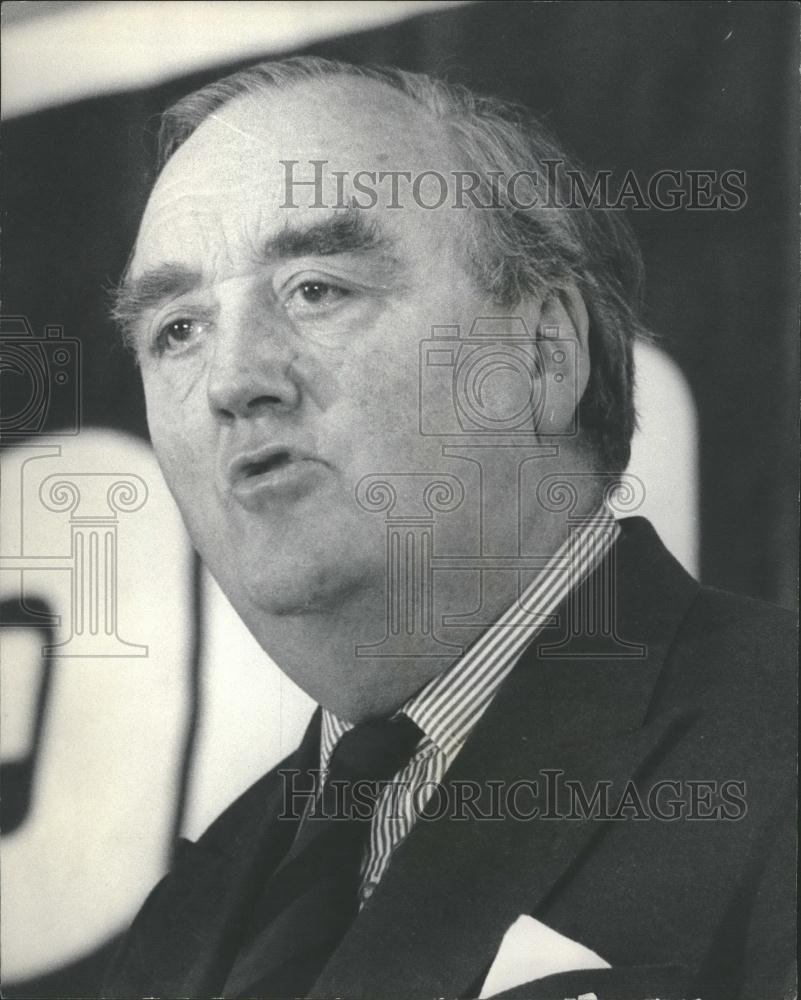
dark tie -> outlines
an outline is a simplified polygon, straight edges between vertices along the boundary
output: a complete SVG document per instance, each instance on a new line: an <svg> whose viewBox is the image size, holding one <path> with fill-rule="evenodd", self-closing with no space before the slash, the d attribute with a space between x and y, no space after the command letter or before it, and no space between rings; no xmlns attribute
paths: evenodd
<svg viewBox="0 0 801 1000"><path fill-rule="evenodd" d="M224 997L298 997L307 993L358 913L361 858L367 842L380 783L388 781L406 765L422 732L405 714L392 719L362 723L343 734L332 755L326 782L312 813L306 817L291 849L271 879L253 914L250 929L227 980Z"/></svg>

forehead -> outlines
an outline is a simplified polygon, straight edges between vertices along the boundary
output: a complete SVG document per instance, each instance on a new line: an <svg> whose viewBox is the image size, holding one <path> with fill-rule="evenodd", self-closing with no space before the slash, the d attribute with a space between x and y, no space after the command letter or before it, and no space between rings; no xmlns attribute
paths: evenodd
<svg viewBox="0 0 801 1000"><path fill-rule="evenodd" d="M347 199L360 172L364 182L376 190L379 202L366 213L402 237L441 239L456 222L453 211L428 210L412 197L410 185L400 187L401 212L388 209L393 196L391 180L378 181L379 172L408 171L414 177L435 170L448 180L455 167L454 151L441 125L424 108L388 86L374 81L343 78L327 78L237 98L208 117L168 161L151 194L141 225L131 269L132 275L155 263L167 261L198 270L237 268L239 257L257 254L258 247L289 223L320 221L319 186L297 182L312 181L317 170L321 179L324 206L330 210L344 191ZM326 161L316 168L312 161Z"/></svg>

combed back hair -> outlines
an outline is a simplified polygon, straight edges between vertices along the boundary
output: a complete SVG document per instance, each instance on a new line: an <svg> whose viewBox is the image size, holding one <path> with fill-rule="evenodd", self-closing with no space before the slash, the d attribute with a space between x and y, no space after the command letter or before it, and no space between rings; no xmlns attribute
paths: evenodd
<svg viewBox="0 0 801 1000"><path fill-rule="evenodd" d="M374 81L400 91L432 116L453 143L459 170L468 170L481 179L473 191L482 205L499 205L492 209L468 208L475 216L467 247L470 267L483 291L504 311L514 310L526 295L546 295L574 283L584 298L590 317L590 379L577 415L583 441L591 447L598 468L613 472L623 471L629 460L631 438L636 424L632 352L635 336L648 336L638 318L642 286L642 263L636 240L620 211L572 205L566 169L582 175L588 192L592 189L589 176L569 157L546 128L526 108L421 74L391 68L362 66L305 56L254 65L206 86L178 101L164 113L158 142L161 167L204 120L232 100L303 82L343 77ZM535 180L546 176L547 161L560 161L558 170L551 169L550 200L544 201ZM517 174L512 197L505 181Z"/></svg>

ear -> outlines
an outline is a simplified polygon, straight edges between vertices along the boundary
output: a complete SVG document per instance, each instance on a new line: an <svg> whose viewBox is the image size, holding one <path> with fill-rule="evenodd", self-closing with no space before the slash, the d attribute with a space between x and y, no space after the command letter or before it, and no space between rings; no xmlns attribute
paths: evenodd
<svg viewBox="0 0 801 1000"><path fill-rule="evenodd" d="M541 305L536 336L540 361L542 365L543 391L542 404L535 429L539 435L570 436L578 432L577 409L586 389L590 374L589 339L589 315L581 294L575 284L571 283L549 293Z"/></svg>

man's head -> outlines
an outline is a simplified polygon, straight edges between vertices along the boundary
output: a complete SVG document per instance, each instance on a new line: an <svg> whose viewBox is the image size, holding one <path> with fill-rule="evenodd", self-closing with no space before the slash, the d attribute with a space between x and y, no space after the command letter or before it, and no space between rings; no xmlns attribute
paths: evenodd
<svg viewBox="0 0 801 1000"><path fill-rule="evenodd" d="M627 230L615 214L549 207L519 208L533 199L532 180L518 176L512 199L506 181L521 171L544 176L547 161L566 159L541 128L518 110L413 74L373 71L304 59L254 67L189 96L167 113L164 125L164 164L146 211L116 309L140 357L153 443L196 545L251 629L261 613L290 614L342 602L346 592L380 587L384 572L383 525L355 504L355 486L369 473L434 473L443 466L441 441L419 434L419 345L436 325L468 328L478 316L521 317L535 336L550 326L577 344L571 378L579 404L577 444L558 437L574 419L569 395L554 393L539 434L559 438L576 460L610 472L625 468L633 425L631 347L637 324L630 304L639 279L639 262ZM375 204L358 209L352 178L397 170L429 178L413 192L376 184ZM290 160L305 180L320 160L324 197L316 185L287 187ZM468 198L452 198L458 171L479 178ZM501 375L483 387L488 407L510 387ZM435 174L448 179L448 196L438 208Z"/></svg>

